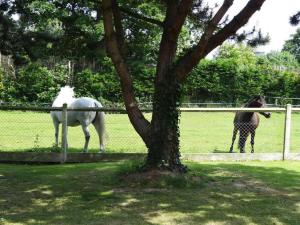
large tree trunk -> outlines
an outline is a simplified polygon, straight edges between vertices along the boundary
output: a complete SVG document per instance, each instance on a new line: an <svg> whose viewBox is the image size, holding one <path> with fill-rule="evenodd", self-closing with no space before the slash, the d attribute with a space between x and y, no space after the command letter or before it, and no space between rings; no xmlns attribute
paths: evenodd
<svg viewBox="0 0 300 225"><path fill-rule="evenodd" d="M153 105L153 112L151 126L151 139L150 146L148 146L148 154L146 162L146 167L151 168L155 168L168 169L172 171L181 172L186 172L186 167L182 165L180 160L179 143L179 128L178 126L180 113L178 109L180 100L180 86L174 76L169 72L164 80L158 83L155 88L155 93Z"/></svg>

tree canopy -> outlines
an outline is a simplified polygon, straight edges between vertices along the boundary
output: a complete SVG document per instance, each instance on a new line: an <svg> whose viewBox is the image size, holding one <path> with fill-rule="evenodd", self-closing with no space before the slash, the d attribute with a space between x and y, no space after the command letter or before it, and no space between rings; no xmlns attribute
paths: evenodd
<svg viewBox="0 0 300 225"><path fill-rule="evenodd" d="M291 38L285 42L284 47L283 45L283 50L291 53L297 60L300 64L300 28L298 28L295 34L291 35Z"/></svg>

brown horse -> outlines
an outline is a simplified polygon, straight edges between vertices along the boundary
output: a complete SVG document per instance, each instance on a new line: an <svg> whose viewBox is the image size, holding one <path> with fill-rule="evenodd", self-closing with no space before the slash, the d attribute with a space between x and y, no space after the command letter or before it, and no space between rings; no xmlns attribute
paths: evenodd
<svg viewBox="0 0 300 225"><path fill-rule="evenodd" d="M245 151L245 145L248 135L251 134L251 153L254 153L254 143L255 131L256 129L259 125L259 116L257 112L237 112L234 119L234 127L231 148L230 146L230 150L231 154L233 151L233 147L236 137L238 130L239 132L239 139L238 148L240 149L240 153L244 153ZM244 107L249 108L261 108L266 107L266 102L264 97L262 96L255 96L247 102L244 106ZM272 113L266 112L259 112L259 114L261 114L267 118L270 118L271 114Z"/></svg>

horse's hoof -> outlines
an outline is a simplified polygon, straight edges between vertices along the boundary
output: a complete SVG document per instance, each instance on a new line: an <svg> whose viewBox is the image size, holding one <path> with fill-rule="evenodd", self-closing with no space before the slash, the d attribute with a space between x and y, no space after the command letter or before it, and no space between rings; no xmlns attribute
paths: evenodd
<svg viewBox="0 0 300 225"><path fill-rule="evenodd" d="M254 153L254 150L252 150L251 153Z"/></svg>

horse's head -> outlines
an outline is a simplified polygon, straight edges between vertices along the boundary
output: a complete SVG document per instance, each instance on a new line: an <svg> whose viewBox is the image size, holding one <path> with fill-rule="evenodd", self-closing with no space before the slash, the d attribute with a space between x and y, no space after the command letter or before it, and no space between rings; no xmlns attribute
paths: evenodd
<svg viewBox="0 0 300 225"><path fill-rule="evenodd" d="M255 96L251 99L249 101L246 105L246 107L255 108L263 108L267 107L267 104L264 96L258 95L256 96ZM271 117L271 113L269 112L261 112L259 113L263 115L267 118L270 118Z"/></svg>

